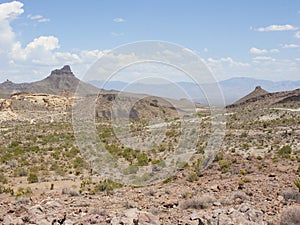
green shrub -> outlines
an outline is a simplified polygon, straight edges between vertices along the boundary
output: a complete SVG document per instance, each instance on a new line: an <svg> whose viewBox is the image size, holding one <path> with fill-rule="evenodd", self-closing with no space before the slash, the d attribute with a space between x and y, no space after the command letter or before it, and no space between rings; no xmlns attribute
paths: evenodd
<svg viewBox="0 0 300 225"><path fill-rule="evenodd" d="M73 162L73 167L76 168L82 168L86 166L86 162L80 157L76 157L74 161Z"/></svg>
<svg viewBox="0 0 300 225"><path fill-rule="evenodd" d="M300 193L300 179L296 179L295 181L294 179L294 183L299 190Z"/></svg>
<svg viewBox="0 0 300 225"><path fill-rule="evenodd" d="M219 162L220 168L222 173L224 173L228 172L231 164L231 162L227 160L220 160Z"/></svg>
<svg viewBox="0 0 300 225"><path fill-rule="evenodd" d="M6 184L7 183L7 179L4 175L0 173L0 183Z"/></svg>
<svg viewBox="0 0 300 225"><path fill-rule="evenodd" d="M283 146L280 150L279 148L278 153L281 157L285 158L289 158L291 153L292 153L292 150L290 146L289 145L285 145L287 146Z"/></svg>
<svg viewBox="0 0 300 225"><path fill-rule="evenodd" d="M174 180L174 177L173 176L166 178L163 182L163 184L166 184Z"/></svg>
<svg viewBox="0 0 300 225"><path fill-rule="evenodd" d="M0 185L0 194L5 193L9 194L14 195L14 191L12 187L8 187L1 184Z"/></svg>
<svg viewBox="0 0 300 225"><path fill-rule="evenodd" d="M108 192L118 188L121 188L122 186L122 184L115 182L109 179L104 179L106 180L101 181L97 184L95 186L95 192Z"/></svg>
<svg viewBox="0 0 300 225"><path fill-rule="evenodd" d="M215 155L214 162L217 162L223 159L224 157L223 153L221 152L219 152Z"/></svg>
<svg viewBox="0 0 300 225"><path fill-rule="evenodd" d="M137 165L140 166L147 166L149 162L149 159L146 153L139 153L137 156L137 162L138 160Z"/></svg>
<svg viewBox="0 0 300 225"><path fill-rule="evenodd" d="M241 170L241 175L243 175L243 176L247 174L247 171L245 170Z"/></svg>
<svg viewBox="0 0 300 225"><path fill-rule="evenodd" d="M188 175L187 180L187 181L191 182L198 181L199 180L199 176L194 172L192 172Z"/></svg>
<svg viewBox="0 0 300 225"><path fill-rule="evenodd" d="M124 169L123 173L126 175L132 174L136 174L138 172L139 168L137 165L132 165L128 166L128 167Z"/></svg>
<svg viewBox="0 0 300 225"><path fill-rule="evenodd" d="M38 178L36 174L32 173L31 172L27 178L28 183L37 183L38 182Z"/></svg>
<svg viewBox="0 0 300 225"><path fill-rule="evenodd" d="M32 195L32 193L33 193L31 188L29 187L26 188L26 189L22 187L19 187L15 195L16 195L16 198L23 197L28 197Z"/></svg>
<svg viewBox="0 0 300 225"><path fill-rule="evenodd" d="M258 161L259 160L262 160L263 159L262 156L258 155L260 156L257 156Z"/></svg>

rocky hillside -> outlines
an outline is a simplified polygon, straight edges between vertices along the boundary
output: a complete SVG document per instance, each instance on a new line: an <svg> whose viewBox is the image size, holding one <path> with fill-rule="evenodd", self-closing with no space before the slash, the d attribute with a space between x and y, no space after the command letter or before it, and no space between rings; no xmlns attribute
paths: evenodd
<svg viewBox="0 0 300 225"><path fill-rule="evenodd" d="M100 118L111 119L111 111L113 104L118 104L118 116L123 117L129 115L130 119L136 119L167 118L175 118L178 113L176 109L171 103L166 101L161 98L153 96L149 96L145 95L143 96L135 94L127 93L122 93L122 99L116 100L118 97L118 92L114 91L106 91L100 93L97 98L96 103L96 117ZM176 106L180 101L181 105L180 107L182 110L182 105L185 101L172 100L177 102ZM187 111L179 110L181 112L189 114L188 109ZM131 104L134 103L131 108ZM127 111L130 109L130 112Z"/></svg>
<svg viewBox="0 0 300 225"><path fill-rule="evenodd" d="M226 107L227 109L248 108L252 108L261 107L259 108L268 107L275 107L288 106L293 108L297 107L296 108L300 106L300 89L298 89L290 91L285 91L281 92L269 93L261 88L259 85L258 87L256 87L254 91L237 101L233 104L229 105Z"/></svg>
<svg viewBox="0 0 300 225"><path fill-rule="evenodd" d="M42 93L60 95L68 93L75 93L77 89L78 85L81 85L81 90L84 90L84 94L98 93L99 89L89 84L87 84L81 81L75 76L71 70L70 66L66 65L62 68L53 70L49 76L44 79L40 81L29 83L14 83L8 80L0 84L0 97L5 98L9 98L13 94L20 92Z"/></svg>

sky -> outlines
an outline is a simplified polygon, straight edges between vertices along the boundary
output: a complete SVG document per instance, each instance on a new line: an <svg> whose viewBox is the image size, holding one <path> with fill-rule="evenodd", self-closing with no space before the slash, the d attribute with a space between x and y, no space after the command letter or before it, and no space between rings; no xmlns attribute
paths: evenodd
<svg viewBox="0 0 300 225"><path fill-rule="evenodd" d="M283 80L300 80L300 0L229 0L225 1L219 0L154 0L150 1L142 0L100 0L76 1L72 0L6 1L0 0L0 83L8 79L14 82L29 82L42 79L49 75L51 70L61 67L66 64L70 65L76 76L82 78L90 67L103 55L121 45L144 40L156 40L169 42L180 45L195 52L212 71L218 81L235 77L249 77L276 81Z"/></svg>

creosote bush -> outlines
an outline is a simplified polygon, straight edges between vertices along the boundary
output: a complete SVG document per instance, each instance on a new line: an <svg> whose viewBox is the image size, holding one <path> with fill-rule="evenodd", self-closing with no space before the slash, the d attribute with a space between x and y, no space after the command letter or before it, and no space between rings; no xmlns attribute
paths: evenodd
<svg viewBox="0 0 300 225"><path fill-rule="evenodd" d="M198 181L199 180L199 176L194 172L192 172L188 175L187 180L187 181L192 182Z"/></svg>
<svg viewBox="0 0 300 225"><path fill-rule="evenodd" d="M38 178L36 174L32 173L31 172L27 178L28 183L37 183L38 182Z"/></svg>
<svg viewBox="0 0 300 225"><path fill-rule="evenodd" d="M290 146L288 145L286 145L284 146L278 150L278 154L283 158L289 158L291 153L292 153L292 150Z"/></svg>
<svg viewBox="0 0 300 225"><path fill-rule="evenodd" d="M203 195L205 196L197 196L187 200L183 201L180 205L182 209L205 209L209 207L212 202L213 204L214 198L208 195Z"/></svg>

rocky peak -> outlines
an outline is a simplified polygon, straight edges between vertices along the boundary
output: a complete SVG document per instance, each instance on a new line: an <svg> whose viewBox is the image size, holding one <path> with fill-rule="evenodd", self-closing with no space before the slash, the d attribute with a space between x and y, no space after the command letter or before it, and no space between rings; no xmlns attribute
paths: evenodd
<svg viewBox="0 0 300 225"><path fill-rule="evenodd" d="M269 93L260 86L256 86L254 91L253 91L247 95L236 102L233 104L242 104L251 100L251 99L253 100L261 96L265 95Z"/></svg>
<svg viewBox="0 0 300 225"><path fill-rule="evenodd" d="M256 86L255 89L255 91L262 90L261 86Z"/></svg>
<svg viewBox="0 0 300 225"><path fill-rule="evenodd" d="M52 71L50 76L52 76L59 75L57 76L66 75L70 75L74 76L73 71L72 73L70 66L68 65L64 65L66 66L62 66L64 67L60 69L56 69Z"/></svg>

